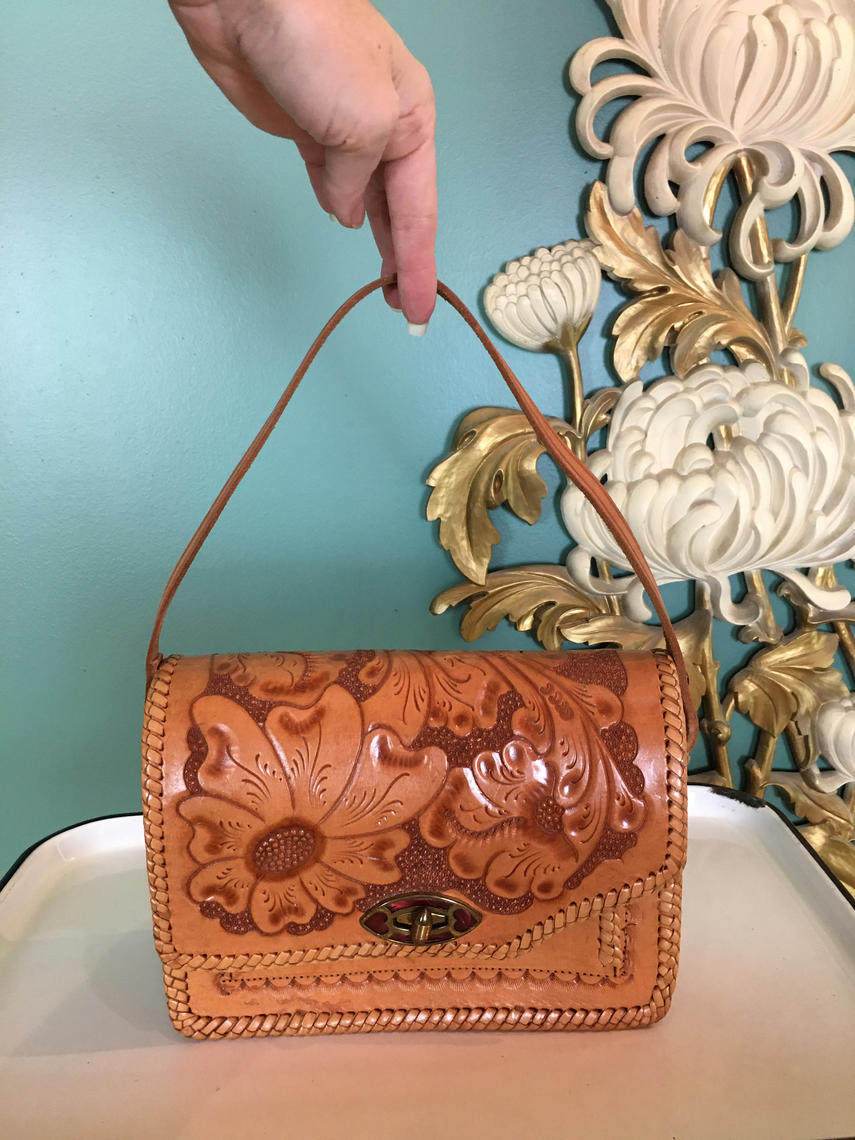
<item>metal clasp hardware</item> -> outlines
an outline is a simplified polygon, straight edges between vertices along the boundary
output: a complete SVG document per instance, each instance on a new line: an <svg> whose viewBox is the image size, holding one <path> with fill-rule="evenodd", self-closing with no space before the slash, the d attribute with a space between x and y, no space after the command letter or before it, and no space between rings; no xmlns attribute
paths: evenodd
<svg viewBox="0 0 855 1140"><path fill-rule="evenodd" d="M480 923L482 916L462 900L434 894L408 893L386 899L372 907L360 920L362 926L371 933L386 940L417 946L450 941L470 932Z"/></svg>

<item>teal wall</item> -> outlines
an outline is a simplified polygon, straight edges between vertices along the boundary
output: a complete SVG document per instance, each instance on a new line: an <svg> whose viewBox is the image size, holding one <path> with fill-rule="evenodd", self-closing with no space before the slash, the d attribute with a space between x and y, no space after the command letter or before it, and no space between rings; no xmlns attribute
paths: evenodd
<svg viewBox="0 0 855 1140"><path fill-rule="evenodd" d="M159 594L175 558L327 314L378 269L370 234L341 231L316 206L291 145L257 133L230 107L195 63L164 1L11 0L0 17L0 163L2 167L0 313L3 444L3 705L0 870L29 842L84 817L137 809L143 654ZM445 450L458 415L476 405L506 402L501 385L463 325L448 311L437 314L423 342L408 337L403 321L374 297L336 335L177 597L165 634L166 650L189 652L242 648L458 645L457 615L429 616L426 603L457 576L424 516L424 476ZM572 144L565 63L583 41L608 30L597 0L433 0L390 0L381 7L432 73L438 102L441 215L438 256L441 274L472 305L491 274L511 257L579 234L581 194L600 169ZM855 360L848 253L840 249L814 259L798 324L822 344L809 359ZM502 562L557 561L567 540L552 518L534 530L503 520ZM562 413L562 382L553 359L507 350L544 408ZM604 341L587 337L582 362L592 388L603 383ZM503 648L527 643L508 626L481 643ZM607 288L595 322L602 324L618 300ZM721 648L731 666L736 649Z"/></svg>

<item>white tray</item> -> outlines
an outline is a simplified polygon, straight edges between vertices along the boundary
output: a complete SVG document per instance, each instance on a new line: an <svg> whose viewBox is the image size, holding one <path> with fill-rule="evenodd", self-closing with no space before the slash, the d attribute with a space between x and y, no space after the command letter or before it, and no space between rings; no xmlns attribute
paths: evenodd
<svg viewBox="0 0 855 1140"><path fill-rule="evenodd" d="M306 1137L312 1140L466 1137L488 1140L597 1137L816 1140L855 1134L855 909L776 813L696 787L690 791L690 837L681 968L673 1009L663 1022L649 1030L595 1034L401 1034L198 1043L178 1037L167 1020L158 961L152 948L140 817L119 817L81 825L47 840L22 861L0 894L0 1136L128 1140L157 1136L168 1140Z"/></svg>

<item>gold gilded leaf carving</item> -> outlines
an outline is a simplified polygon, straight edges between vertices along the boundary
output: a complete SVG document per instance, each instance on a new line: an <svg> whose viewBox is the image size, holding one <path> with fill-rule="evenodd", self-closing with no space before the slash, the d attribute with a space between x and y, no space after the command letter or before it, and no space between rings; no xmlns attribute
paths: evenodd
<svg viewBox="0 0 855 1140"><path fill-rule="evenodd" d="M521 631L533 630L538 641L547 649L558 650L566 638L564 630L572 627L594 615L608 613L606 602L583 591L572 582L563 566L538 564L490 572L482 585L464 582L443 591L431 602L431 611L438 615L450 607L468 600L469 607L460 624L461 635L468 641L475 640L488 630L494 630L501 620L507 618Z"/></svg>
<svg viewBox="0 0 855 1140"><path fill-rule="evenodd" d="M678 229L674 234L671 249L664 249L654 226L646 227L637 206L627 215L618 214L610 205L604 184L599 182L592 188L586 222L589 235L597 244L595 251L604 270L641 296L622 309L611 331L616 338L613 361L622 381L634 380L644 364L657 358L665 347L669 347L673 372L683 377L692 367L709 359L713 349L725 348L731 351L738 361L759 360L774 370L774 352L767 332L744 302L736 274L728 268L713 276L707 250Z"/></svg>
<svg viewBox="0 0 855 1140"><path fill-rule="evenodd" d="M836 635L816 630L809 630L792 637L779 645L755 654L747 667L736 674L729 685L739 711L770 736L777 738L791 721L807 733L810 719L820 705L827 701L845 696L849 691L840 673L832 664L837 646Z"/></svg>
<svg viewBox="0 0 855 1140"><path fill-rule="evenodd" d="M651 650L665 647L661 626L635 622L625 616L606 613L593 616L583 622L563 629L565 638L575 643L594 645L614 645L627 650ZM711 618L705 610L698 610L682 621L673 623L681 647L688 674L691 698L695 707L699 705L707 689L704 671L705 649Z"/></svg>
<svg viewBox="0 0 855 1140"><path fill-rule="evenodd" d="M459 424L454 440L454 451L434 468L426 481L433 489L426 510L428 521L439 520L439 540L463 574L475 582L484 583L493 547L501 540L488 512L505 503L519 517L531 525L539 519L542 500L547 494L546 484L537 472L537 462L544 450L522 412L496 407L481 407L468 414ZM572 428L563 420L550 416L549 423L572 447L571 440L576 438Z"/></svg>
<svg viewBox="0 0 855 1140"><path fill-rule="evenodd" d="M607 426L610 420L612 411L620 395L620 389L613 387L607 387L599 390L585 400L580 420L580 434L586 443L594 433Z"/></svg>
<svg viewBox="0 0 855 1140"><path fill-rule="evenodd" d="M468 608L460 623L461 636L472 642L506 618L520 631L532 631L539 642L548 650L559 650L565 641L593 645L613 645L630 650L650 650L665 646L661 627L636 622L610 611L605 600L579 588L570 578L564 566L534 564L490 572L483 584L464 582L443 591L431 602L431 611L437 615L462 602L468 602ZM697 707L707 690L704 668L711 621L709 613L701 609L674 625L688 669L692 699Z"/></svg>
<svg viewBox="0 0 855 1140"><path fill-rule="evenodd" d="M848 841L836 833L832 822L827 821L823 823L809 825L799 829L800 833L814 849L851 894L855 895L855 846L852 841Z"/></svg>
<svg viewBox="0 0 855 1140"><path fill-rule="evenodd" d="M824 823L830 832L847 839L851 837L855 823L852 810L842 797L812 788L799 772L772 772L769 784L780 788L785 792L792 803L794 811L812 824Z"/></svg>

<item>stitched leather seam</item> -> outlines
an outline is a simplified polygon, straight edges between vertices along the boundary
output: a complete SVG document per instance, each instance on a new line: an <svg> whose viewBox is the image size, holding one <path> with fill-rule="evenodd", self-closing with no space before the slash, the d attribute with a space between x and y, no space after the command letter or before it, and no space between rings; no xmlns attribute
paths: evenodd
<svg viewBox="0 0 855 1140"><path fill-rule="evenodd" d="M180 657L173 655L162 662L151 682L146 696L142 740L142 795L147 868L156 948L161 955L170 952L173 946L170 918L168 880L165 856L164 818L162 813L164 736L171 682Z"/></svg>

